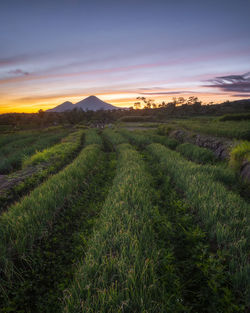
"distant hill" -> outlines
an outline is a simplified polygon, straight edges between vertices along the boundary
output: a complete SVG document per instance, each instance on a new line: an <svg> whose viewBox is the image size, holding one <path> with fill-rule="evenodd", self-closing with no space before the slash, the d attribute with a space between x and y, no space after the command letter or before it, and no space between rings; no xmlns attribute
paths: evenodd
<svg viewBox="0 0 250 313"><path fill-rule="evenodd" d="M73 109L74 109L74 104L68 101L65 102L59 105L54 108L47 110L47 112L62 112L69 111Z"/></svg>
<svg viewBox="0 0 250 313"><path fill-rule="evenodd" d="M119 108L103 101L98 98L99 97L94 96L90 96L74 104L68 101L63 103L59 105L54 108L47 110L47 112L63 112L72 110L76 108L78 109L82 109L84 111L90 110L94 111L101 110L110 110L119 109Z"/></svg>

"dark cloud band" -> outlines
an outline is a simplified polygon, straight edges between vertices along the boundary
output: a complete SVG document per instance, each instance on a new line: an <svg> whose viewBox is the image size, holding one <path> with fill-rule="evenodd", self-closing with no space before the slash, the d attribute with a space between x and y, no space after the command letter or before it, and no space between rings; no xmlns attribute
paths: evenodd
<svg viewBox="0 0 250 313"><path fill-rule="evenodd" d="M236 92L242 95L242 94L246 93L250 93L250 71L246 73L241 75L232 75L217 77L209 81L210 85L208 87L219 88L224 91L229 92Z"/></svg>

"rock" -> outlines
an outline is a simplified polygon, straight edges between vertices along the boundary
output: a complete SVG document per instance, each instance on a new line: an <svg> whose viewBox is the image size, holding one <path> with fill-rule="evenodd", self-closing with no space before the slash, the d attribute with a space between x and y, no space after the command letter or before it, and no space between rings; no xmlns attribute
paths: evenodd
<svg viewBox="0 0 250 313"><path fill-rule="evenodd" d="M177 140L182 143L186 142L197 145L197 146L209 149L213 151L215 156L220 159L224 160L229 158L230 151L233 144L233 142L227 139L214 137L207 135L200 134L196 134L192 132L183 130L175 130L170 133L170 137L171 137Z"/></svg>

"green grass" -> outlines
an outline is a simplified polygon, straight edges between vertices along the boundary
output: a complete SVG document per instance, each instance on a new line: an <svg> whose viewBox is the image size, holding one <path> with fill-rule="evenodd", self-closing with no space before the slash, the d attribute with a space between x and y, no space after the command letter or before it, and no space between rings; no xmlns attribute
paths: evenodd
<svg viewBox="0 0 250 313"><path fill-rule="evenodd" d="M29 256L30 264L18 264L18 271L20 274L12 279L11 284L6 285L4 291L6 295L0 292L0 312L18 313L16 312L39 313L50 312L57 313L61 313L61 300L65 288L69 287L74 274L75 266L84 255L87 247L88 241L93 229L110 187L115 173L116 161L115 153L101 153L101 154L94 166L89 169L87 177L84 177L83 183L80 183L78 191L71 200L65 203L45 235L41 240L37 240Z"/></svg>
<svg viewBox="0 0 250 313"><path fill-rule="evenodd" d="M178 280L174 271L174 267L171 250L166 249L160 253L157 249L155 233L152 227L155 209L152 204L152 196L154 192L150 186L152 182L150 175L146 172L145 165L140 155L127 144L119 145L118 169L112 188L105 202L98 224L88 245L89 249L84 260L79 266L71 287L66 293L64 312L112 312L116 313L123 312L179 312L183 306L178 300L180 296ZM163 269L167 270L162 278L159 274ZM162 282L168 280L168 285Z"/></svg>
<svg viewBox="0 0 250 313"><path fill-rule="evenodd" d="M96 129L90 129L86 131L85 136L85 146L89 145L90 144L95 144L102 145L103 143L101 138L98 134L98 130Z"/></svg>
<svg viewBox="0 0 250 313"><path fill-rule="evenodd" d="M84 149L74 161L63 170L57 174L51 177L45 182L35 189L29 195L25 197L19 202L11 206L8 211L2 214L0 218L0 246L1 250L0 263L2 272L7 279L11 279L11 276L15 270L14 265L17 259L28 262L29 251L36 240L46 234L47 228L65 202L71 199L71 196L79 190L80 185L84 183L84 179L88 174L90 168L95 165L101 153L99 145L90 145Z"/></svg>
<svg viewBox="0 0 250 313"><path fill-rule="evenodd" d="M233 167L234 169L238 171L244 162L250 162L250 142L248 141L241 141L240 143L231 150L230 155L229 165Z"/></svg>
<svg viewBox="0 0 250 313"><path fill-rule="evenodd" d="M36 165L40 163L55 163L59 162L61 163L65 163L70 156L79 148L81 144L81 140L84 132L83 131L79 131L71 134L64 138L60 143L49 148L44 150L40 151L28 158L23 161L23 168L28 167L26 166Z"/></svg>
<svg viewBox="0 0 250 313"><path fill-rule="evenodd" d="M145 148L148 145L154 142L157 142L162 144L174 150L179 143L174 139L169 138L165 136L156 135L154 131L134 131L132 132L127 130L121 129L123 130L118 130L121 135L129 140L131 144L138 146L141 149Z"/></svg>
<svg viewBox="0 0 250 313"><path fill-rule="evenodd" d="M1 148L5 145L15 141L18 140L24 139L29 137L33 135L34 135L34 130L33 132L29 131L22 131L18 132L17 132L9 134L0 135L0 146ZM36 134L39 134L37 133L39 132L35 131Z"/></svg>
<svg viewBox="0 0 250 313"><path fill-rule="evenodd" d="M31 155L35 153L51 146L55 144L68 134L68 130L62 130L55 132L50 132L50 131L32 134L27 137L21 139L17 139L9 143L4 145L1 149L0 154L0 174L7 174L21 168L23 161L27 159Z"/></svg>
<svg viewBox="0 0 250 313"><path fill-rule="evenodd" d="M123 137L127 138L131 144L135 145L142 149L143 148L149 144L152 143L152 139L143 132L139 131L132 131L134 132L124 129L120 129L119 132Z"/></svg>
<svg viewBox="0 0 250 313"><path fill-rule="evenodd" d="M198 216L191 210L180 193L177 193L170 178L162 168L161 164L155 160L152 154L146 153L145 155L151 175L154 177L154 187L157 192L155 204L159 209L155 211L153 227L157 235L158 246L161 251L166 248L171 249L175 270L178 275L181 288L181 296L182 302L185 307L184 312L229 312L233 313L245 311L242 298L238 293L233 292L231 278L223 254L220 250L215 251L209 244L208 235L203 229ZM161 276L164 277L168 268L161 268ZM165 284L170 284L167 280Z"/></svg>
<svg viewBox="0 0 250 313"><path fill-rule="evenodd" d="M233 121L246 120L250 120L250 113L240 113L236 114L226 114L222 116L221 115L218 119L218 121L222 122L229 121Z"/></svg>
<svg viewBox="0 0 250 313"><path fill-rule="evenodd" d="M171 124L176 126L173 128L179 127L183 127L193 131L216 136L221 137L225 137L235 139L250 140L250 124L249 120L235 121L229 121L221 122L216 120L208 119L203 119L195 118L197 119L178 120L174 120L175 124Z"/></svg>
<svg viewBox="0 0 250 313"><path fill-rule="evenodd" d="M202 164L209 163L213 163L217 160L216 159L213 153L213 152L205 148L202 148L192 144L188 143L184 143L180 145L179 145L176 150L182 154L182 155L191 160L197 163L204 163Z"/></svg>
<svg viewBox="0 0 250 313"><path fill-rule="evenodd" d="M183 192L188 202L197 212L205 228L209 235L211 241L215 241L219 249L221 249L226 256L235 289L240 290L243 294L249 287L249 274L250 267L248 261L248 254L249 252L247 240L248 236L249 214L249 204L244 201L239 195L229 191L220 183L215 181L213 172L205 171L203 166L195 164L184 159L176 152L170 150L159 144L153 144L148 147L148 151L155 157L155 161L160 163L163 169L173 180L177 188Z"/></svg>
<svg viewBox="0 0 250 313"><path fill-rule="evenodd" d="M119 133L113 130L109 129L105 129L103 132L103 135L106 140L106 141L110 143L112 147L112 149L115 149L117 145L124 143L126 143L129 141L126 138Z"/></svg>
<svg viewBox="0 0 250 313"><path fill-rule="evenodd" d="M0 197L0 211L3 212L10 205L15 201L19 200L23 196L29 192L38 185L51 175L57 173L60 169L71 161L77 154L81 148L83 139L84 131L78 131L73 133L62 139L61 143L53 146L40 152L38 152L23 162L23 171L16 173L8 175L8 179L14 181L20 177L22 178L23 172L31 170L30 174L22 179L21 182L18 182L11 187L5 190L2 190ZM32 173L32 167L35 170Z"/></svg>

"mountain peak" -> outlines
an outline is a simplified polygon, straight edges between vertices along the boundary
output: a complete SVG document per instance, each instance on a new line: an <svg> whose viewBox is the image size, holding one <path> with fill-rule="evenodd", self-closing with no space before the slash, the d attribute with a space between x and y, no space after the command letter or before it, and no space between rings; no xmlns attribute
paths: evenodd
<svg viewBox="0 0 250 313"><path fill-rule="evenodd" d="M90 99L97 99L101 100L99 98L94 95L91 95L89 96L83 100Z"/></svg>
<svg viewBox="0 0 250 313"><path fill-rule="evenodd" d="M111 110L118 109L118 107L112 105L101 100L97 97L93 95L90 96L74 104L68 101L65 102L60 105L59 105L52 109L46 111L55 112L61 112L73 110L75 108L80 109L84 111L91 110L95 111L100 110Z"/></svg>
<svg viewBox="0 0 250 313"><path fill-rule="evenodd" d="M95 111L100 110L110 110L117 109L117 107L103 101L97 97L93 95L90 96L82 100L75 104L75 107L80 108L85 111L87 110L91 110Z"/></svg>

